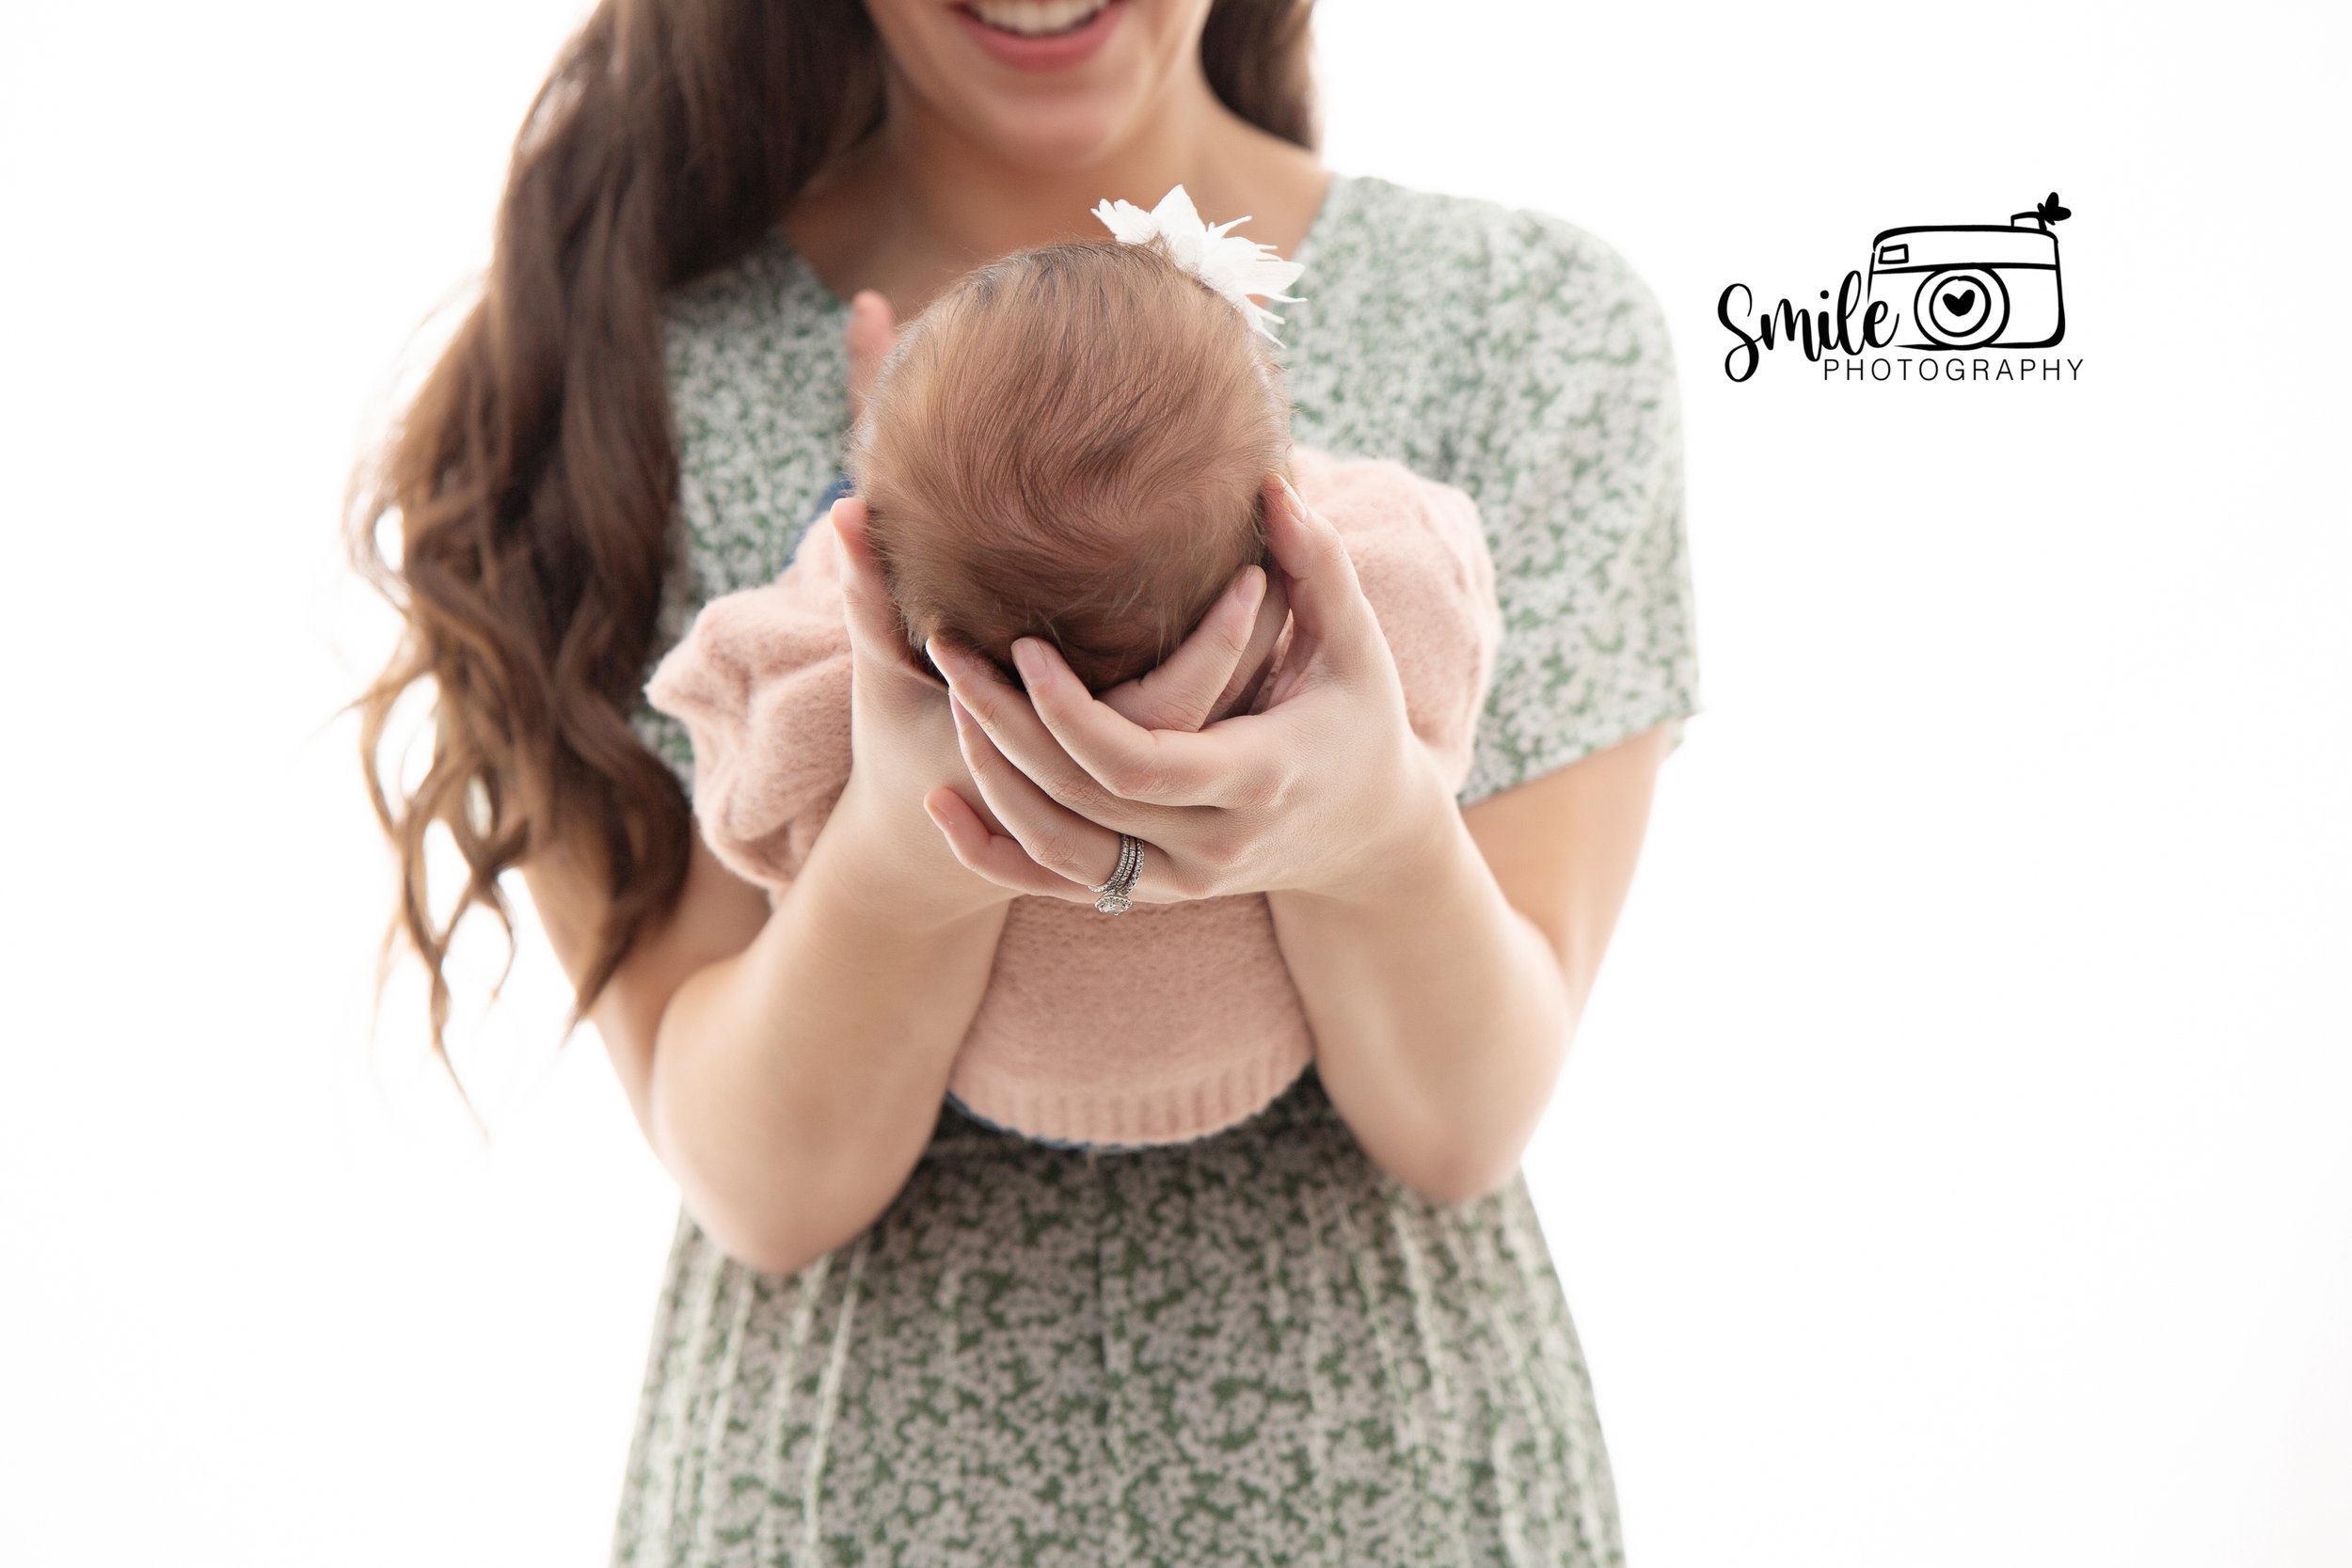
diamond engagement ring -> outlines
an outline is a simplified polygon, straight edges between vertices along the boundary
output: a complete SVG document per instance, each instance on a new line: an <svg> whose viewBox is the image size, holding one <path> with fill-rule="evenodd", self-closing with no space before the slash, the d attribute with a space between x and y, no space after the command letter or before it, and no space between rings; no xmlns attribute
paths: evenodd
<svg viewBox="0 0 2352 1568"><path fill-rule="evenodd" d="M1119 861L1110 878L1104 883L1088 889L1098 895L1095 908L1099 913L1115 914L1125 912L1132 907L1132 892L1140 870L1143 857L1143 842L1134 836L1121 833Z"/></svg>

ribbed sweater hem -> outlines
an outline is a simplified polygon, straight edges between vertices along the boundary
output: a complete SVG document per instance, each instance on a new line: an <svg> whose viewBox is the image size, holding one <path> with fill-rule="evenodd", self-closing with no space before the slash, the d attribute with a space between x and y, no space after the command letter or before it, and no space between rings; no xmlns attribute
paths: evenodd
<svg viewBox="0 0 2352 1568"><path fill-rule="evenodd" d="M1312 1059L1311 1039L1299 1038L1268 1054L1229 1064L1188 1081L1150 1086L1076 1087L1065 1082L1025 1079L997 1064L960 1063L950 1077L949 1091L977 1116L1029 1137L1091 1144L1149 1145L1188 1142L1222 1131L1268 1105L1294 1083Z"/></svg>

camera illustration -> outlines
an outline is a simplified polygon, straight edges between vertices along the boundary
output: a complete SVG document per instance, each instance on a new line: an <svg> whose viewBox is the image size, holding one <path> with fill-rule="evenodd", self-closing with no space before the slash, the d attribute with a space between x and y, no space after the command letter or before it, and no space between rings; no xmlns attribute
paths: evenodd
<svg viewBox="0 0 2352 1568"><path fill-rule="evenodd" d="M2061 341L2065 325L2057 236L2050 227L2071 214L2052 192L2048 200L2001 225L1927 226L1889 229L1874 236L1867 296L1899 315L1899 346L1932 350L2043 347Z"/></svg>

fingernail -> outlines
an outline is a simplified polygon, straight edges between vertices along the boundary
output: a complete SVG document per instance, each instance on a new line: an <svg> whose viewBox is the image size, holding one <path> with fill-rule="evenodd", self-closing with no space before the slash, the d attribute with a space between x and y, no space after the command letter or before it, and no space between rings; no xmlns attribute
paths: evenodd
<svg viewBox="0 0 2352 1568"><path fill-rule="evenodd" d="M1043 667L1034 639L1024 637L1015 640L1010 646L1010 653L1017 669L1025 680L1034 681L1041 675Z"/></svg>
<svg viewBox="0 0 2352 1568"><path fill-rule="evenodd" d="M1240 586L1238 597L1245 611L1254 613L1263 601L1266 584L1266 575L1263 567L1254 564L1246 570Z"/></svg>

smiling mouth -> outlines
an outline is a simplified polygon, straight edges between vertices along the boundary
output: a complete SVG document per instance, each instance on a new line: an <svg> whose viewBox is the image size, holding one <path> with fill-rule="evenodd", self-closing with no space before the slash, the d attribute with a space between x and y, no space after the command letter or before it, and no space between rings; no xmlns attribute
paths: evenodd
<svg viewBox="0 0 2352 1568"><path fill-rule="evenodd" d="M1116 0L967 0L958 8L990 27L1011 36L1028 39L1049 38L1078 31Z"/></svg>

